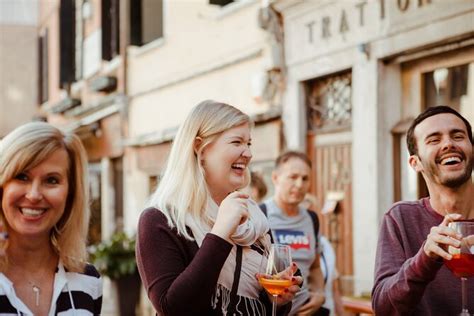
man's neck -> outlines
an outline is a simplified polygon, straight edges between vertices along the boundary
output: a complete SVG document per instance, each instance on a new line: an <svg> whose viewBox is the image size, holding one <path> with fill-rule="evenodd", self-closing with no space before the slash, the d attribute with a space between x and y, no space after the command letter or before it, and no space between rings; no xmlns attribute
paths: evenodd
<svg viewBox="0 0 474 316"><path fill-rule="evenodd" d="M276 197L274 198L276 204L282 211L286 216L295 216L299 214L299 208L298 204L293 204L287 203Z"/></svg>
<svg viewBox="0 0 474 316"><path fill-rule="evenodd" d="M474 186L470 178L466 183L459 187L454 189L443 186L437 186L430 189L430 204L435 211L443 216L449 213L456 213L461 214L464 219L474 219Z"/></svg>

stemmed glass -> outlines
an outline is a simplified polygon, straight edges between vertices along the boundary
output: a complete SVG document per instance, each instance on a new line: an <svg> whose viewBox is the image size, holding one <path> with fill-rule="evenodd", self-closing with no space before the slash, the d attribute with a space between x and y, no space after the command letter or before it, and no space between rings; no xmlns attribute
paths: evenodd
<svg viewBox="0 0 474 316"><path fill-rule="evenodd" d="M259 282L272 297L272 315L276 316L277 296L285 291L284 290L292 285L292 272L291 265L292 261L291 256L291 250L288 245L272 244L268 252L263 255L259 271L260 273Z"/></svg>
<svg viewBox="0 0 474 316"><path fill-rule="evenodd" d="M474 220L461 220L449 223L448 226L454 230L462 236L460 248L449 246L448 251L452 256L452 260L445 260L445 264L452 272L456 276L461 278L462 292L462 310L459 316L469 316L471 315L467 307L467 277L474 277Z"/></svg>

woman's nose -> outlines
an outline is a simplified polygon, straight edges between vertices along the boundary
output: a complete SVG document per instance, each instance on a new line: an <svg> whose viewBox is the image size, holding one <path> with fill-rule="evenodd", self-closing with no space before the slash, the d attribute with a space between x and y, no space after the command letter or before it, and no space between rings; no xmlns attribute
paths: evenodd
<svg viewBox="0 0 474 316"><path fill-rule="evenodd" d="M243 156L249 159L253 158L252 157L252 154L250 148L248 147L246 147L242 153L242 157Z"/></svg>
<svg viewBox="0 0 474 316"><path fill-rule="evenodd" d="M40 201L43 197L43 195L41 191L40 184L35 182L33 182L29 188L27 194L26 193L26 198L31 201L34 202Z"/></svg>

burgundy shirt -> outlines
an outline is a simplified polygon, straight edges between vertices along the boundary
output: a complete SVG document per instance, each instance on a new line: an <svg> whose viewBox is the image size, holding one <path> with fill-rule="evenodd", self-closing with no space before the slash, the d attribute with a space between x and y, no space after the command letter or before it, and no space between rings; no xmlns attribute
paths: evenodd
<svg viewBox="0 0 474 316"><path fill-rule="evenodd" d="M430 231L431 227L439 225L444 218L432 209L428 197L414 202L398 202L384 215L379 236L375 266L375 280L372 292L372 304L376 314L385 316L394 315L428 315L432 316L437 315L443 316L456 315L461 311L461 281L451 273L441 260L435 260L428 257L423 250L423 245ZM468 307L471 313L474 312L474 278L469 278L467 282L468 286Z"/></svg>
<svg viewBox="0 0 474 316"><path fill-rule="evenodd" d="M216 287L220 272L233 246L223 239L213 234L207 233L200 248L195 241L190 241L178 235L175 229L168 226L166 218L162 212L153 208L149 208L142 213L139 220L136 252L138 269L149 298L158 314L159 315L223 315L219 308L213 309L211 305L211 300L216 291ZM271 314L271 302L263 290L258 300L264 305L267 314ZM279 308L278 315L286 315L292 307L290 303Z"/></svg>

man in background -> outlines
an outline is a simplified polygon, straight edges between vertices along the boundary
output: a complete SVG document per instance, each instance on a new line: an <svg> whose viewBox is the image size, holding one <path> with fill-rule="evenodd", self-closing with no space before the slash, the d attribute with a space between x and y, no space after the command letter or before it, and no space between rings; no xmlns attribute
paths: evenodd
<svg viewBox="0 0 474 316"><path fill-rule="evenodd" d="M295 297L290 315L328 315L328 310L323 311L321 307L325 300L324 287L324 280L321 272L317 238L319 230L319 223L316 213L300 206L309 190L311 169L311 162L305 154L297 151L288 151L276 158L275 169L272 174L272 181L274 185L275 192L274 196L267 200L261 207L267 215L275 243L285 244L291 247L293 260L301 271L304 279L302 290Z"/></svg>

